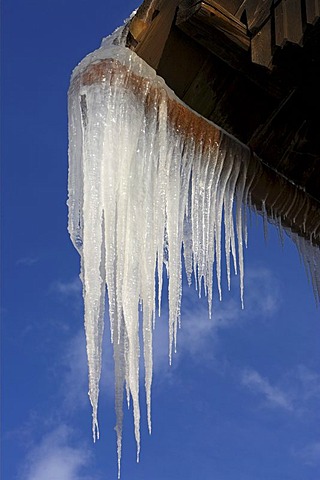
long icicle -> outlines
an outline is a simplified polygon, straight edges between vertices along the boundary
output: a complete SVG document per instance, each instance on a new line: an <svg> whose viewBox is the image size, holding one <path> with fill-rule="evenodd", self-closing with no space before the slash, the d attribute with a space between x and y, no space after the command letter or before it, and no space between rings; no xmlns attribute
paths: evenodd
<svg viewBox="0 0 320 480"><path fill-rule="evenodd" d="M247 241L245 208L248 202L252 177L247 181L248 166L251 159L249 149L211 123L194 113L193 118L186 115L187 108L144 61L123 45L123 28L103 41L101 48L86 57L73 72L69 93L69 233L81 256L81 274L83 288L89 379L89 393L93 414L93 438L99 437L97 417L106 288L108 293L109 314L115 366L115 390L118 473L120 477L123 413L123 395L126 388L128 404L132 400L138 461L140 449L140 412L139 397L140 333L142 329L148 428L151 434L152 339L156 313L161 307L163 265L168 276L169 318L169 362L176 347L182 292L182 247L186 272L189 284L193 273L200 296L202 285L208 297L210 317L215 276L220 300L222 296L221 268L223 247L225 251L228 289L231 283L230 257L232 256L235 274L239 271L240 295L243 306L244 274L243 246ZM313 253L297 238L293 238L307 261L307 267L314 285L320 290ZM140 327L140 307L143 321Z"/></svg>

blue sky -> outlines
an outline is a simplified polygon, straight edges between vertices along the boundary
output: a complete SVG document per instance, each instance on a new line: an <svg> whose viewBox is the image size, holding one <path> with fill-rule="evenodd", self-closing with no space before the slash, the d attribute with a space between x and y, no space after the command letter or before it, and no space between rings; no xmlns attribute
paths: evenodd
<svg viewBox="0 0 320 480"><path fill-rule="evenodd" d="M78 254L72 246L67 230L67 92L71 71L85 55L99 46L102 38L118 27L138 4L132 1L66 0L31 1L3 0L2 5L2 233L2 296L1 300L2 354L2 479L10 480L114 480L117 474L112 359L108 334L104 338L105 352L99 414L101 439L94 445L91 439L91 412L87 394L87 373ZM254 217L249 232L249 246L245 254L245 311L241 310L237 280L233 281L231 294L225 292L222 304L215 300L212 321L208 319L205 299L199 300L193 288L184 287L182 326L172 367L168 367L166 310L158 321L154 339L153 434L148 436L144 409L142 415L142 448L140 464L136 464L132 412L125 412L122 471L122 480L194 480L318 480L320 468L320 330L319 313L296 249L288 238L282 249L276 230L271 226L265 243L261 220Z"/></svg>

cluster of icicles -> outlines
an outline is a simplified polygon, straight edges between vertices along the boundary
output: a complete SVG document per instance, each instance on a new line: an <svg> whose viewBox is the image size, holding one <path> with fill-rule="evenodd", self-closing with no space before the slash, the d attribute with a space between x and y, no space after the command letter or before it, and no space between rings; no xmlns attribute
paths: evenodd
<svg viewBox="0 0 320 480"><path fill-rule="evenodd" d="M184 262L188 282L193 275L196 287L207 295L210 316L214 282L221 299L221 264L225 261L229 289L231 272L239 273L240 295L243 304L243 247L247 238L245 213L250 185L246 181L250 151L215 126L210 135L202 125L206 122L195 114L195 120L186 124L183 105L151 68L134 53L121 44L121 28L114 35L103 41L101 48L86 57L74 71L69 92L69 231L73 242L80 254L85 314L85 325L89 371L89 395L93 411L93 437L99 436L97 414L102 351L106 288L108 293L109 311L115 366L115 398L117 422L116 426L119 476L120 472L124 390L133 403L134 423L138 459L140 448L139 360L140 355L139 330L143 331L143 348L148 425L151 430L152 337L155 320L161 305L163 268L168 278L169 326L169 361L176 346L182 290L182 267Z"/></svg>

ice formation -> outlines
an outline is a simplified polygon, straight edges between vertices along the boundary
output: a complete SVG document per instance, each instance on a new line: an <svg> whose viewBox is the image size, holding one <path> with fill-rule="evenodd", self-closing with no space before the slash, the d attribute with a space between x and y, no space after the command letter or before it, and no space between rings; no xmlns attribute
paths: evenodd
<svg viewBox="0 0 320 480"><path fill-rule="evenodd" d="M135 434L138 459L140 448L139 364L140 351L139 330L143 331L143 348L148 427L151 433L152 334L156 316L161 306L163 270L168 277L169 327L169 360L176 347L182 289L183 262L189 283L193 277L200 296L202 289L207 296L210 315L214 282L221 299L221 266L224 255L229 289L232 270L239 273L240 295L243 304L243 247L247 239L245 213L250 187L247 180L250 152L245 146L196 114L192 118L185 115L186 107L145 62L122 44L123 28L102 42L101 48L87 56L73 72L69 93L69 231L73 242L80 254L85 314L85 325L89 374L89 395L93 413L93 438L99 437L97 416L106 288L108 293L109 311L115 366L115 393L118 466L120 470L124 389L133 405ZM144 325L138 325L140 316Z"/></svg>

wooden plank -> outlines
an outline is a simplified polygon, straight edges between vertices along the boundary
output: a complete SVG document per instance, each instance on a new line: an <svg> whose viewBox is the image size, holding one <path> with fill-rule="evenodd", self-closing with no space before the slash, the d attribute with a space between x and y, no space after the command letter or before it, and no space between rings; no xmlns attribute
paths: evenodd
<svg viewBox="0 0 320 480"><path fill-rule="evenodd" d="M192 22L200 27L203 35L210 37L211 41L213 30L219 31L238 46L246 51L249 50L250 44L250 40L247 34L246 26L232 15L224 8L216 2L212 0L208 0L199 2L188 9L179 9L178 11L176 23L179 26L187 22Z"/></svg>
<svg viewBox="0 0 320 480"><path fill-rule="evenodd" d="M290 144L295 133L301 122L300 111L296 107L297 90L293 89L281 103L277 107L263 125L260 125L250 139L249 144L254 151L263 158L268 158L271 156L266 153L270 150L274 152L277 148L279 149L273 160L273 167L277 168L279 162L283 154L283 148L286 148L286 145Z"/></svg>
<svg viewBox="0 0 320 480"><path fill-rule="evenodd" d="M147 27L145 28L138 27L139 35L135 37L136 45L132 44L132 47L139 56L146 61L149 65L155 69L157 69L172 25L177 8L181 0L159 0L158 3L153 4L153 15L151 15L151 21L146 23ZM137 18L137 20L134 18L130 27L132 35L134 36L135 25L135 21L141 23L141 19Z"/></svg>
<svg viewBox="0 0 320 480"><path fill-rule="evenodd" d="M213 31L205 25L201 23L197 17L192 17L189 21L179 24L179 29L196 42L202 46L208 51L212 53L236 70L243 71L247 70L250 59L249 51L245 51L241 48L234 44L223 34L221 32Z"/></svg>
<svg viewBox="0 0 320 480"><path fill-rule="evenodd" d="M208 119L214 106L219 111L219 107L223 101L223 96L228 94L227 89L223 88L227 84L220 81L220 86L219 83L219 75L213 76L214 67L210 58L204 63L182 98L183 101L189 106ZM224 124L221 117L220 119L217 114L216 123L220 125ZM226 120L228 112L224 112L224 120Z"/></svg>
<svg viewBox="0 0 320 480"><path fill-rule="evenodd" d="M305 0L306 12L306 20L308 24L314 25L320 16L320 0Z"/></svg>
<svg viewBox="0 0 320 480"><path fill-rule="evenodd" d="M144 0L138 9L135 15L131 21L129 27L129 33L128 46L136 46L141 40L145 36L146 32L152 21L158 12L158 8L160 0Z"/></svg>
<svg viewBox="0 0 320 480"><path fill-rule="evenodd" d="M215 123L216 123L246 144L256 129L258 125L264 124L278 103L275 100L264 92L255 84L244 79L242 75L238 75L231 70L224 72L220 72L218 79L216 74L217 66L211 68L211 76L210 86L214 94L215 101L211 103L211 111L208 118Z"/></svg>
<svg viewBox="0 0 320 480"><path fill-rule="evenodd" d="M310 76L303 88L294 89L288 96L274 111L270 117L253 135L249 142L250 147L273 168L282 173L294 183L307 191L311 195L320 200L319 176L315 175L320 161L320 140L314 120L317 114L317 104L315 92L317 91L317 82L310 72Z"/></svg>
<svg viewBox="0 0 320 480"><path fill-rule="evenodd" d="M245 50L249 50L250 42L247 33L246 26L241 22L237 20L234 16L228 15L226 11L221 8L217 8L217 5L213 5L216 3L211 1L210 4L202 3L203 7L199 12L199 15L203 17L203 20L207 22L227 36L231 40L240 47Z"/></svg>
<svg viewBox="0 0 320 480"><path fill-rule="evenodd" d="M252 63L249 50L248 52L236 45L222 33L218 31L212 31L212 29L207 29L206 26L199 22L197 17L193 16L188 21L179 24L179 29L187 36L203 47L205 51L210 52L221 60L235 71L240 73L263 90L268 93L274 98L282 98L285 90L286 92L286 83L276 75L266 75L264 70L257 65Z"/></svg>
<svg viewBox="0 0 320 480"><path fill-rule="evenodd" d="M272 54L271 31L271 23L270 18L267 23L265 23L258 33L252 38L251 43L251 56L252 62L262 65L269 68L272 66Z"/></svg>
<svg viewBox="0 0 320 480"><path fill-rule="evenodd" d="M275 32L275 45L281 47L283 47L287 39L286 27L287 23L286 18L286 10L284 2L280 2L275 8L274 10Z"/></svg>
<svg viewBox="0 0 320 480"><path fill-rule="evenodd" d="M283 0L285 5L286 13L285 17L286 25L286 34L287 40L291 42L299 45L302 43L303 35L302 12L301 11L301 0Z"/></svg>
<svg viewBox="0 0 320 480"><path fill-rule="evenodd" d="M224 8L226 10L232 15L235 15L241 6L241 5L243 2L243 0L223 0L219 2ZM214 2L211 0L207 0L207 3L211 4L215 4L218 2Z"/></svg>
<svg viewBox="0 0 320 480"><path fill-rule="evenodd" d="M248 54L247 62L243 57L239 57L239 69L230 68L224 57L223 61L186 35L178 27L173 27L168 38L157 72L184 102L196 111L218 124L244 142L249 138L256 129L258 125L264 123L278 103L283 97L288 88L284 85L279 85L276 78L264 69L252 63Z"/></svg>
<svg viewBox="0 0 320 480"><path fill-rule="evenodd" d="M218 1L210 0L206 0L206 3L213 6L214 7L218 4L222 9L226 11L230 14L235 16L236 12L238 11L241 6L243 2L243 0L224 0ZM197 4L201 3L201 0L183 0L180 5L179 8L181 11L186 10L184 11L189 10L194 7L196 7Z"/></svg>
<svg viewBox="0 0 320 480"><path fill-rule="evenodd" d="M273 4L273 0L244 0L235 15L235 16L240 19L244 12L246 13L248 29L253 34L260 30L260 29L270 16L270 12Z"/></svg>
<svg viewBox="0 0 320 480"><path fill-rule="evenodd" d="M166 82L175 92L178 97L182 98L195 78L201 70L203 65L210 54L202 48L190 38L183 34L176 28L172 28L164 49L157 71L160 76L164 78Z"/></svg>

